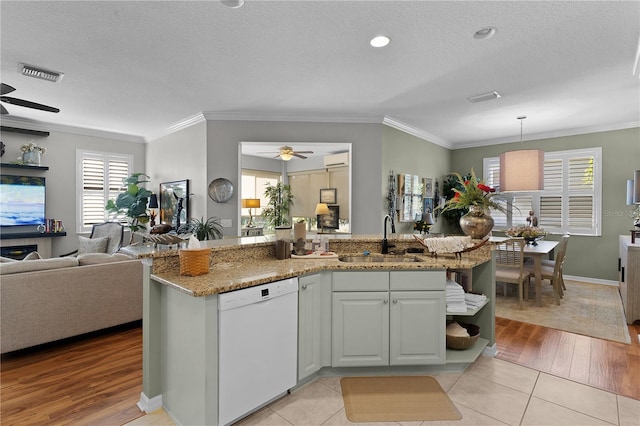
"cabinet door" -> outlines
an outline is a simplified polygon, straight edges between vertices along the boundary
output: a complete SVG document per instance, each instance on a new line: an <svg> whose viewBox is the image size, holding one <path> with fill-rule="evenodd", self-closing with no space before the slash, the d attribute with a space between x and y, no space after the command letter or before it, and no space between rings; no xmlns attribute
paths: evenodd
<svg viewBox="0 0 640 426"><path fill-rule="evenodd" d="M331 290L329 273L319 273L299 277L298 349L298 381L304 379L330 363L330 329L331 325L330 310L330 298Z"/></svg>
<svg viewBox="0 0 640 426"><path fill-rule="evenodd" d="M444 364L446 359L446 344L445 340L446 326L446 304L444 291L394 291L389 294L391 298L390 317L390 365L411 365Z"/></svg>
<svg viewBox="0 0 640 426"><path fill-rule="evenodd" d="M373 366L388 365L389 359L389 292L334 292L332 308L332 363L333 367L352 366Z"/></svg>

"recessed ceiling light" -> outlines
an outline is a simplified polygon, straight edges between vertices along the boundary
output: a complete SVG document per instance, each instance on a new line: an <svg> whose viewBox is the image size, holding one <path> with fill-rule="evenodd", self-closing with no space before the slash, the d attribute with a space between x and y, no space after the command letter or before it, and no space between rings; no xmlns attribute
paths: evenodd
<svg viewBox="0 0 640 426"><path fill-rule="evenodd" d="M474 38L477 39L487 39L492 37L497 31L498 30L494 27L486 27L479 30L474 33Z"/></svg>
<svg viewBox="0 0 640 426"><path fill-rule="evenodd" d="M390 38L386 36L380 35L382 36L377 36L373 38L370 42L371 46L376 47L383 47L387 46L390 42Z"/></svg>
<svg viewBox="0 0 640 426"><path fill-rule="evenodd" d="M225 6L226 6L230 8L239 8L243 6L244 2L244 0L221 0L221 3Z"/></svg>

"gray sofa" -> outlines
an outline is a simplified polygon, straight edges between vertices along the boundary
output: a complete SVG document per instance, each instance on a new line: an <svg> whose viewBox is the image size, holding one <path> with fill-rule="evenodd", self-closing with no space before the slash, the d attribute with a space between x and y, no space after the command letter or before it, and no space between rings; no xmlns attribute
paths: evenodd
<svg viewBox="0 0 640 426"><path fill-rule="evenodd" d="M0 264L0 353L5 353L142 319L142 263L121 254L110 255L102 253L81 255L76 257L30 260Z"/></svg>

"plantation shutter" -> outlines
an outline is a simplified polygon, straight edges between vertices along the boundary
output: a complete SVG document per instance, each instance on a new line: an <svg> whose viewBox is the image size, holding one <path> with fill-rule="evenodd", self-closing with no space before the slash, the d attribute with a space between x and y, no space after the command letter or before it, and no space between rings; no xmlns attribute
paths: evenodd
<svg viewBox="0 0 640 426"><path fill-rule="evenodd" d="M106 204L109 199L115 199L119 193L123 191L123 182L131 173L132 156L94 152L79 151L77 155L79 159L78 185L81 189L81 195L79 203L77 223L77 232L90 232L93 225L104 222L111 219L105 209ZM114 219L126 224L126 218L123 214Z"/></svg>

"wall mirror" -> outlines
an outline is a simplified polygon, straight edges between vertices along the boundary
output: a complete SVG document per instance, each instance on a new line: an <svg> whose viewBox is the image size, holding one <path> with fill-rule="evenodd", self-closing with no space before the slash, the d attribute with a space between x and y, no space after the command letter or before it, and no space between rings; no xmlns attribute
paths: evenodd
<svg viewBox="0 0 640 426"><path fill-rule="evenodd" d="M338 233L351 233L351 209L352 177L351 167L352 143L318 142L274 142L244 141L239 144L240 170L238 194L239 235L247 235L246 228L251 213L255 227L264 227L264 234L273 232L261 221L262 208L269 202L264 196L264 189L267 184L275 185L280 178L286 184L290 185L295 200L290 212L293 221L305 220L308 232L316 232L320 229L315 212L316 204L321 202L321 198L335 202L330 204L338 208L332 211L340 211L336 228L327 228L323 232ZM241 199L261 199L260 208L249 210L241 207Z"/></svg>

